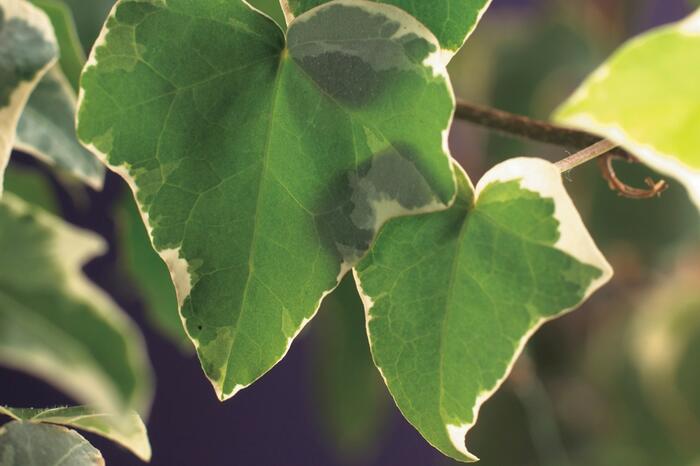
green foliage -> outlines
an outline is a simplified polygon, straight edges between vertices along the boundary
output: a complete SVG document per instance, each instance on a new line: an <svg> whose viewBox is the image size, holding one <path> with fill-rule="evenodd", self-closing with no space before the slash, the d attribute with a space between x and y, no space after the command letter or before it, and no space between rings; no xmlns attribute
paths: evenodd
<svg viewBox="0 0 700 466"><path fill-rule="evenodd" d="M588 235L561 183L561 177L555 166L536 159L513 159L489 171L474 191L465 176L460 181L460 196L449 211L395 220L384 228L366 258L356 270L368 315L368 331L374 359L401 411L429 442L447 455L460 460L477 460L464 446L464 436L474 424L481 404L501 385L531 334L545 322L577 306L612 276L611 269Z"/></svg>
<svg viewBox="0 0 700 466"><path fill-rule="evenodd" d="M450 122L453 99L443 66L423 63L439 48L433 37L411 17L394 8L372 3L331 3L300 17L289 27L287 45L278 26L241 2L144 2L122 1L106 24L105 40L97 45L82 80L84 96L79 115L79 136L127 179L135 192L156 248L171 268L187 328L204 367L220 398L225 399L249 385L280 360L299 331L316 312L324 294L336 287L340 278L367 247L384 220L403 213L433 210L449 203L454 193L453 178L443 141ZM181 34L162 37L163 27ZM365 37L376 37L370 48Z"/></svg>
<svg viewBox="0 0 700 466"><path fill-rule="evenodd" d="M21 421L13 421L0 428L0 466L104 466L105 462L100 452L76 432L60 426Z"/></svg>
<svg viewBox="0 0 700 466"><path fill-rule="evenodd" d="M84 406L53 408L49 409L11 408L0 406L0 415L6 415L18 421L23 421L27 424L56 424L75 428L101 436L117 443L128 449L144 461L149 461L151 456L151 449L144 424L138 414L132 412L121 415L107 414ZM0 446L2 441L0 436Z"/></svg>
<svg viewBox="0 0 700 466"><path fill-rule="evenodd" d="M176 342L192 343L219 399L226 400L273 368L324 302L317 343L328 349L316 355L317 396L325 424L345 457L368 448L381 430L385 401L368 349L400 411L433 446L457 461L475 461L464 442L484 403L505 381L530 337L544 323L573 310L609 279L613 272L584 227L554 165L537 159L512 159L491 169L475 187L451 158L446 142L456 102L445 66L475 28L490 0L281 0L195 0L121 0L107 17L113 1L32 0L46 15L25 0L0 0L0 167L3 172L13 146L40 157L99 189L107 166L125 179L135 195L121 206L121 260L135 280L154 319ZM141 418L127 410L148 411L152 376L139 332L121 310L82 275L81 266L105 248L101 241L8 194L0 209L0 362L43 377L76 398L100 409L0 410L15 419L0 430L0 466L43 464L104 464L100 454L77 434L53 423L79 428L111 438L147 461L151 451ZM624 46L558 110L557 120L612 139L652 167L683 182L698 205L700 159L698 74L700 11L683 22L648 33ZM700 348L675 319L650 319L638 342L635 381L679 419L688 408L700 412L700 404L689 395L696 379L665 383L693 361ZM589 52L576 33L554 27L530 38L538 55L513 52L502 60L497 98L529 111L544 72L562 67L573 46ZM7 185L56 210L38 184L20 176ZM77 143L74 122L79 71L85 61L78 37L93 51L81 77ZM103 18L108 17L96 44L92 44ZM694 332L696 321L678 313ZM69 7L78 15L77 31Z"/></svg>
<svg viewBox="0 0 700 466"><path fill-rule="evenodd" d="M144 413L150 404L151 390L151 374L140 333L124 313L99 289L83 276L81 269L84 262L105 251L104 241L94 235L77 229L7 194L0 205L0 279L0 362L44 378L77 399L115 412L128 406Z"/></svg>

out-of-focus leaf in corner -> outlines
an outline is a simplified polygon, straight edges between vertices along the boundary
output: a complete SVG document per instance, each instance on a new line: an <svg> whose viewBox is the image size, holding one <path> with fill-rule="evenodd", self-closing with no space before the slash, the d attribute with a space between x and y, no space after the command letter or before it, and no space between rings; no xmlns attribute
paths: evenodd
<svg viewBox="0 0 700 466"><path fill-rule="evenodd" d="M95 434L110 440L124 447L144 461L148 462L151 457L151 448L145 426L139 415L134 412L128 412L124 414L112 414L104 413L88 407L80 406L42 409L22 408L12 408L0 406L0 415L6 415L18 421L25 421L32 423L57 424L78 429Z"/></svg>
<svg viewBox="0 0 700 466"><path fill-rule="evenodd" d="M104 466L105 462L100 452L78 433L62 426L21 421L13 421L0 428L0 466Z"/></svg>
<svg viewBox="0 0 700 466"><path fill-rule="evenodd" d="M371 357L366 330L364 309L351 276L347 276L333 293L326 298L312 328L314 338L313 371L314 403L318 409L318 418L324 432L335 447L340 458L351 461L369 461L382 441L382 434L386 431L391 401Z"/></svg>
<svg viewBox="0 0 700 466"><path fill-rule="evenodd" d="M112 413L130 407L143 414L149 410L152 393L152 374L142 337L137 327L107 295L84 276L81 269L85 262L104 252L106 248L104 241L92 233L77 229L7 193L0 207L0 261L4 266L0 271L0 363L41 377L82 403L93 405Z"/></svg>

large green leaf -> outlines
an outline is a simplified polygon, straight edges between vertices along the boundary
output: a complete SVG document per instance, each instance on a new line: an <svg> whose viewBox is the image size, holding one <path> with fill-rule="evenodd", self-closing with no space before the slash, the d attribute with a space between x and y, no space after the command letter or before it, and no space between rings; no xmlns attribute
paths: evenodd
<svg viewBox="0 0 700 466"><path fill-rule="evenodd" d="M401 411L429 442L446 454L458 460L475 460L465 446L465 434L475 424L481 404L501 385L530 336L546 321L576 307L611 276L611 269L590 238L562 184L558 170L550 163L535 159L511 159L488 172L474 191L465 175L460 179L460 195L454 206L448 211L394 220L385 226L367 256L355 270L368 316L368 330L374 359Z"/></svg>
<svg viewBox="0 0 700 466"><path fill-rule="evenodd" d="M14 144L17 125L25 105L35 87L43 76L56 61L58 53L55 36L49 20L42 11L23 0L0 0L0 195L2 191L2 179Z"/></svg>
<svg viewBox="0 0 700 466"><path fill-rule="evenodd" d="M63 407L47 409L11 408L0 406L0 413L19 421L38 423L58 424L79 429L99 435L123 446L145 461L149 461L151 457L151 449L145 426L139 415L133 412L122 415L106 414L87 407Z"/></svg>
<svg viewBox="0 0 700 466"><path fill-rule="evenodd" d="M393 5L403 9L420 21L432 31L438 39L445 52L444 59L446 63L462 46L474 29L490 4L492 0L432 0L428 1L408 0L375 0L382 3ZM328 2L331 0L279 0L289 21L295 17L317 6Z"/></svg>
<svg viewBox="0 0 700 466"><path fill-rule="evenodd" d="M284 356L295 336L316 312L320 302L364 251L383 222L391 217L442 208L454 198L454 181L445 143L455 100L443 65L434 58L440 51L436 39L416 20L395 7L360 0L331 2L301 16L291 24L286 39L276 24L240 0L223 2L216 0L126 0L119 3L108 20L82 78L82 103L79 113L79 137L131 184L154 244L171 270L189 335L196 345L203 368L222 400L254 382Z"/></svg>
<svg viewBox="0 0 700 466"><path fill-rule="evenodd" d="M35 88L23 112L17 128L15 148L32 155L47 163L62 169L84 181L94 188L101 189L105 175L105 167L97 158L80 144L77 138L75 127L76 95L58 66L54 66L43 78Z"/></svg>
<svg viewBox="0 0 700 466"><path fill-rule="evenodd" d="M89 259L105 251L105 245L101 238L70 226L50 215L31 207L8 193L0 205L0 290L0 363L41 376L83 403L96 405L110 412L130 407L144 413L150 404L151 390L151 373L141 335L125 314L99 289L84 277L80 268Z"/></svg>
<svg viewBox="0 0 700 466"><path fill-rule="evenodd" d="M0 466L104 466L105 462L100 452L76 432L60 426L20 421L13 421L0 428Z"/></svg>
<svg viewBox="0 0 700 466"><path fill-rule="evenodd" d="M618 143L636 156L644 163L664 174L675 177L686 186L692 199L700 207L700 97L700 10L684 21L654 30L630 41L618 51L588 79L556 113L555 119L562 123L596 133Z"/></svg>

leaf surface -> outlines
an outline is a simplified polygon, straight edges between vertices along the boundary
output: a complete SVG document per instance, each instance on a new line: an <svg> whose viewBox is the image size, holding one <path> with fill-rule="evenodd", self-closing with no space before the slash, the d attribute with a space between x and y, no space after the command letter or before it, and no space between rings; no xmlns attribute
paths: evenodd
<svg viewBox="0 0 700 466"><path fill-rule="evenodd" d="M677 179L686 187L692 200L700 207L700 103L700 9L681 22L656 29L632 40L619 49L610 59L591 75L563 106L559 108L554 117L558 122L592 132L618 143L651 168Z"/></svg>
<svg viewBox="0 0 700 466"><path fill-rule="evenodd" d="M149 461L151 457L151 449L145 426L137 413L133 412L122 415L107 414L91 408L81 406L44 409L11 408L0 406L0 413L21 421L40 423L58 424L79 429L102 436L123 446L131 451L144 461Z"/></svg>
<svg viewBox="0 0 700 466"><path fill-rule="evenodd" d="M131 184L155 247L170 268L187 330L197 349L204 370L221 399L227 399L256 380L283 357L296 335L316 312L322 299L365 251L379 227L390 217L444 208L454 197L454 180L445 143L455 101L444 67L432 58L440 51L435 37L414 19L397 8L366 1L337 0L302 15L289 26L287 39L275 23L242 1L124 0L114 7L82 77L82 103L79 113L79 137Z"/></svg>
<svg viewBox="0 0 700 466"><path fill-rule="evenodd" d="M562 184L558 170L550 163L535 159L511 159L488 172L474 191L465 175L461 177L459 199L449 211L394 220L385 226L367 256L355 270L368 317L368 330L373 356L400 410L430 443L447 455L462 461L477 460L465 447L465 434L475 424L480 407L504 381L528 339L543 323L576 307L611 276L611 269L590 238Z"/></svg>
<svg viewBox="0 0 700 466"><path fill-rule="evenodd" d="M492 0L435 0L427 1L405 0L376 0L379 2L395 6L404 10L413 16L431 30L439 40L441 46L445 52L445 63L462 47L469 35L473 32L482 16L490 4ZM330 0L279 0L289 20L315 7L328 2Z"/></svg>
<svg viewBox="0 0 700 466"><path fill-rule="evenodd" d="M104 466L105 462L100 452L85 439L76 432L60 426L18 421L13 421L0 428L0 466Z"/></svg>
<svg viewBox="0 0 700 466"><path fill-rule="evenodd" d="M31 93L43 76L57 60L58 52L56 41L50 21L43 12L24 0L0 0L0 75L2 79L0 83L0 195L2 191L2 180L13 146L18 122Z"/></svg>
<svg viewBox="0 0 700 466"><path fill-rule="evenodd" d="M80 401L113 412L129 406L142 413L148 410L151 394L151 372L142 338L138 330L125 313L114 304L109 297L82 274L81 268L86 261L105 251L105 245L101 238L73 227L27 204L8 193L0 205L0 262L4 265L0 271L0 363L28 372L45 379Z"/></svg>

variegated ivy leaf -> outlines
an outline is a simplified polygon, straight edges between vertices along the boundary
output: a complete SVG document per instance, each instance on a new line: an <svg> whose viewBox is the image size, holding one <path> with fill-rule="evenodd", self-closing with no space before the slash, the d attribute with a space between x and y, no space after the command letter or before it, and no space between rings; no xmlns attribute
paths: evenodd
<svg viewBox="0 0 700 466"><path fill-rule="evenodd" d="M0 289L0 363L42 377L79 401L112 412L131 407L142 413L148 410L151 397L151 372L141 335L129 318L98 288L84 277L81 268L86 261L105 251L105 243L94 234L79 230L7 193L0 204Z"/></svg>
<svg viewBox="0 0 700 466"><path fill-rule="evenodd" d="M54 66L43 78L35 88L23 112L17 128L15 148L32 155L77 177L96 189L101 189L105 175L105 168L98 158L82 146L77 138L75 127L76 95L59 66Z"/></svg>
<svg viewBox="0 0 700 466"><path fill-rule="evenodd" d="M695 14L680 22L654 30L630 41L619 50L587 80L557 112L554 118L559 122L598 134L620 144L646 164L664 174L676 178L686 186L692 200L700 209L700 84L700 9Z"/></svg>
<svg viewBox="0 0 700 466"><path fill-rule="evenodd" d="M0 406L0 415L5 415L19 421L25 421L33 423L40 423L57 424L75 428L99 435L123 446L132 452L144 461L149 461L151 457L151 448L145 426L139 415L134 412L122 415L107 414L90 408L81 406L52 408L48 409L12 408Z"/></svg>
<svg viewBox="0 0 700 466"><path fill-rule="evenodd" d="M15 139L16 128L22 112L30 95L42 77L57 60L58 51L55 36L49 20L43 12L24 0L0 0L0 195L2 191L2 181Z"/></svg>
<svg viewBox="0 0 700 466"><path fill-rule="evenodd" d="M313 317L321 301L369 245L375 233L386 219L403 214L442 208L454 198L454 181L445 142L455 102L444 66L434 58L440 49L436 39L418 21L396 7L359 0L337 0L297 17L285 35L274 22L241 0L167 0L123 0L114 7L82 77L83 99L79 114L79 136L131 184L155 246L171 269L187 330L197 349L203 368L222 400L255 381L281 359L306 322Z"/></svg>
<svg viewBox="0 0 700 466"><path fill-rule="evenodd" d="M0 466L104 466L105 462L100 452L78 433L74 431L61 426L20 421L13 421L0 428Z"/></svg>
<svg viewBox="0 0 700 466"><path fill-rule="evenodd" d="M394 220L384 227L367 256L355 270L367 312L368 329L373 356L400 410L430 443L447 455L463 462L477 459L465 447L465 435L475 423L480 407L503 382L530 336L545 322L574 308L611 277L611 269L592 241L562 184L558 170L550 163L535 159L511 159L488 172L474 191L465 175L461 175L459 199L449 211Z"/></svg>
<svg viewBox="0 0 700 466"><path fill-rule="evenodd" d="M476 27L482 16L490 5L491 0L432 0L428 1L406 0L375 0L375 1L396 6L408 12L432 31L439 41L444 52L442 58L446 64L454 54L459 50ZM289 23L295 17L315 7L329 2L329 0L279 0Z"/></svg>

